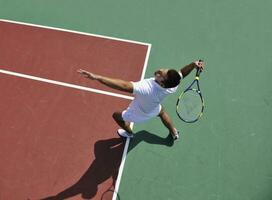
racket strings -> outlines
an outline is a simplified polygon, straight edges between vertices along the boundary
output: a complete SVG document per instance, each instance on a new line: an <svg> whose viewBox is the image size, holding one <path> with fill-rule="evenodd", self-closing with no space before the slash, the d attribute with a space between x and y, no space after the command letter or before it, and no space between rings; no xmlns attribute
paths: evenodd
<svg viewBox="0 0 272 200"><path fill-rule="evenodd" d="M198 91L198 90L193 89L185 92L183 94L180 99L179 104L177 108L177 111L182 119L186 121L191 122L197 120L201 114L203 105L202 100Z"/></svg>

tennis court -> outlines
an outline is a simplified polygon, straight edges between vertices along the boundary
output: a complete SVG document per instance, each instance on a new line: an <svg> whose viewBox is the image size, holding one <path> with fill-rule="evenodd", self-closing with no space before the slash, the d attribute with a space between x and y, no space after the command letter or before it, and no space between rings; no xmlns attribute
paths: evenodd
<svg viewBox="0 0 272 200"><path fill-rule="evenodd" d="M271 46L272 38L271 14L270 10L272 3L266 0L258 1L199 1L127 1L123 0L111 1L50 1L18 0L10 1L0 0L0 100L0 200L39 199L100 199L109 188L118 190L118 197L111 194L110 199L134 200L138 199L149 200L272 200L272 141L271 128L272 94L270 79L272 68ZM180 92L194 79L193 75L186 77L176 94L172 95L162 103L181 132L181 140L173 144L169 142L167 129L162 125L159 119L153 119L143 124L135 124L133 128L137 136L128 144L116 135L117 126L112 119L112 112L124 109L133 97L129 95L112 90L81 77L75 72L79 67L108 76L134 81L153 76L154 71L162 67L179 68L198 58L206 60L206 70L201 74L200 85L205 101L205 108L203 116L197 123L189 124L180 121L175 112L175 104ZM128 148L121 174L120 170L125 146Z"/></svg>
<svg viewBox="0 0 272 200"><path fill-rule="evenodd" d="M1 139L3 143L1 148L2 157L7 158L0 169L2 178L1 198L6 199L44 199L62 199L79 196L83 198L93 198L100 199L104 192L115 187L125 143L121 138L116 137L117 126L113 122L110 117L115 110L126 108L132 97L110 91L98 85L93 85L80 77L77 72L78 66L87 66L91 63L89 70L104 74L109 73L109 76L119 76L119 65L123 66L121 76L136 80L141 78L144 74L149 53L150 45L136 42L64 30L12 21L1 20L0 25L2 30L1 53L5 59L1 59L1 90L3 94L2 100L5 105L2 110L1 122L5 125ZM68 172L77 170L76 174ZM9 181L16 178L16 182ZM19 191L13 194L14 189Z"/></svg>

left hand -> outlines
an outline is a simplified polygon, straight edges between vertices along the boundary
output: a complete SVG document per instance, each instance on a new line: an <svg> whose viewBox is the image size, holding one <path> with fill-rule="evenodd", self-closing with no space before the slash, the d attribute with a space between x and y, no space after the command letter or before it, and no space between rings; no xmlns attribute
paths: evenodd
<svg viewBox="0 0 272 200"><path fill-rule="evenodd" d="M87 78L89 78L93 80L96 80L97 79L97 75L93 73L89 72L85 70L79 69L77 72L81 74Z"/></svg>
<svg viewBox="0 0 272 200"><path fill-rule="evenodd" d="M204 61L202 60L198 60L193 63L197 66L195 67L197 67L201 69L202 71L204 69L205 65Z"/></svg>

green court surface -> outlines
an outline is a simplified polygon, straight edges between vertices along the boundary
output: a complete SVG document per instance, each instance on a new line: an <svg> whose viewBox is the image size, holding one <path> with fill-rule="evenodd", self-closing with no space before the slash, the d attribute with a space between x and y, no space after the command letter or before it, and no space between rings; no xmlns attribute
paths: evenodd
<svg viewBox="0 0 272 200"><path fill-rule="evenodd" d="M177 69L190 62L200 58L206 60L206 69L201 75L200 86L204 96L206 105L203 117L197 122L193 124L186 124L180 121L175 113L175 103L179 93L192 80L193 76L188 76L183 82L177 93L165 100L163 104L172 117L175 124L182 134L181 139L172 146L167 144L165 138L168 134L166 129L161 123L159 119L153 119L146 123L133 126L135 131L142 136L131 142L120 186L119 195L122 200L243 200L272 200L272 194L272 92L270 78L272 71L272 34L271 13L272 1L212 0L203 1L199 0L173 0L169 1L157 0L144 1L118 0L114 1L96 0L87 1L81 0L74 1L70 0L46 1L36 0L0 0L0 18L103 35L150 43L152 44L146 77L152 76L155 69L163 67L171 67Z"/></svg>

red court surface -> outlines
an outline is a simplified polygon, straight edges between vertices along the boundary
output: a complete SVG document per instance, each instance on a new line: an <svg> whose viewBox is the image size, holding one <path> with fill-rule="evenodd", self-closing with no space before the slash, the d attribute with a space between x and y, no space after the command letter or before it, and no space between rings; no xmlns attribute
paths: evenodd
<svg viewBox="0 0 272 200"><path fill-rule="evenodd" d="M125 99L89 92L18 77L0 73L0 88L1 92L0 107L0 199L6 200L47 199L55 200L66 199L101 199L101 195L115 184L124 147L124 141L116 135L117 125L113 122L112 113L117 110L124 110L130 101ZM8 23L0 21L0 69L3 69L80 85L89 86L100 89L106 89L76 74L76 66L88 66L87 69L105 75L134 80L139 80L146 61L147 46L114 40L59 31Z"/></svg>
<svg viewBox="0 0 272 200"><path fill-rule="evenodd" d="M59 81L71 83L109 91L114 91L94 82L87 82L79 78L75 73L77 69L81 68L112 77L135 81L140 79L142 74L143 68L148 50L149 45L116 40L105 38L50 29L0 21L0 56L0 68L3 69Z"/></svg>

